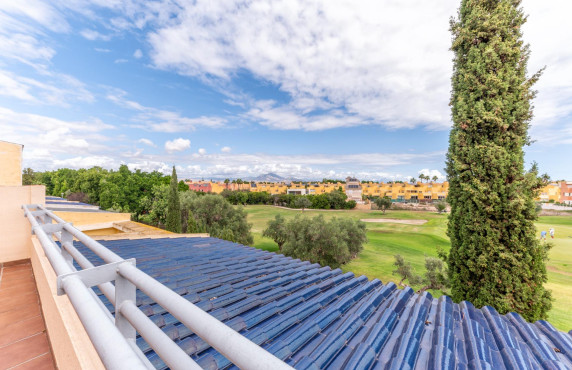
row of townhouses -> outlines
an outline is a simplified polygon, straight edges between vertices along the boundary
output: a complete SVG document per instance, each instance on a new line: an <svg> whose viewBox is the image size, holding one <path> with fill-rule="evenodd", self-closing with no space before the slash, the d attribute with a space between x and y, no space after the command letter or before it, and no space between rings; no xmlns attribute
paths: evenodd
<svg viewBox="0 0 572 370"><path fill-rule="evenodd" d="M335 190L343 190L350 199L361 202L364 197L388 197L397 202L429 202L446 199L449 186L448 182L407 183L403 182L361 182L357 179L348 177L345 182L330 183L314 182L247 182L242 184L207 181L188 181L189 189L196 191L214 193L218 194L225 190L237 191L266 192L270 194L284 194L307 195L313 194L317 195L331 192ZM537 199L542 202L556 202L568 204L572 204L572 181L560 181L551 183L542 188Z"/></svg>

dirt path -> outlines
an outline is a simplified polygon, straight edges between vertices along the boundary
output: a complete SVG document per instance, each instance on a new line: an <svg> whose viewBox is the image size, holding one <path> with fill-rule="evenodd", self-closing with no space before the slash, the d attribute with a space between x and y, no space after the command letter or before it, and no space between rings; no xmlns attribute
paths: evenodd
<svg viewBox="0 0 572 370"><path fill-rule="evenodd" d="M400 224L417 225L422 225L428 222L427 220L418 219L414 220L395 219L389 218L385 218L383 219L361 219L360 221L366 222L377 223L396 223Z"/></svg>

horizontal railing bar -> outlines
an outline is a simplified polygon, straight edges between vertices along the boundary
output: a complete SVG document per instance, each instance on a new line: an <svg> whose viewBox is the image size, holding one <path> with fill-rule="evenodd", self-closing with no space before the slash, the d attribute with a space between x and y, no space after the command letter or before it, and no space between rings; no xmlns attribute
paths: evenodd
<svg viewBox="0 0 572 370"><path fill-rule="evenodd" d="M87 288L77 276L70 276L62 281L63 287L87 332L103 363L107 369L148 368L137 355L126 340L98 304L95 297L89 293L91 289ZM22 206L34 232L42 245L48 259L57 275L74 272L59 252L54 241L47 235L26 206Z"/></svg>
<svg viewBox="0 0 572 370"><path fill-rule="evenodd" d="M66 223L66 221L51 212L44 207L43 206L39 206L42 210L46 211L46 216L59 223L64 223L64 229L74 236L80 241L88 248L101 258L107 263L118 262L124 260L122 258L104 246L70 224Z"/></svg>
<svg viewBox="0 0 572 370"><path fill-rule="evenodd" d="M258 370L292 369L293 368L212 316L185 299L136 267L128 265L120 265L118 269L120 274L132 283L170 313L234 364L240 368Z"/></svg>
<svg viewBox="0 0 572 370"><path fill-rule="evenodd" d="M201 367L160 329L131 301L127 301L121 305L118 309L121 313L139 333L156 353L160 356L171 369L201 369Z"/></svg>
<svg viewBox="0 0 572 370"><path fill-rule="evenodd" d="M64 244L63 247L74 259L83 269L87 269L95 267L76 247L71 244ZM111 303L115 306L115 288L111 282L100 284L98 287Z"/></svg>

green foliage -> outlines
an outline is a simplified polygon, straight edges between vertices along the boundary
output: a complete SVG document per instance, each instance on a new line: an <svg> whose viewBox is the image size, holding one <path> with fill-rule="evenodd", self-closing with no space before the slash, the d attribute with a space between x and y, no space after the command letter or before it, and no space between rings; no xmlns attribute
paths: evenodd
<svg viewBox="0 0 572 370"><path fill-rule="evenodd" d="M261 204L282 206L292 208L332 209L353 209L356 205L356 201L346 201L347 197L343 191L334 191L330 193L315 195L274 194L272 195L266 192L258 192L238 191L222 190L224 191L220 194L232 204L237 205L254 205ZM303 201L297 201L302 198L309 200L310 204ZM297 205L297 202L304 202L305 206Z"/></svg>
<svg viewBox="0 0 572 370"><path fill-rule="evenodd" d="M423 285L418 292L423 292L428 289L444 290L446 288L450 286L446 268L444 262L439 258L425 256L425 272L423 276L417 275L410 262L406 262L403 256L399 254L394 256L395 260L393 264L395 267L391 274L398 275L401 279L398 284L404 286L403 282L407 280L410 285Z"/></svg>
<svg viewBox="0 0 572 370"><path fill-rule="evenodd" d="M527 133L532 115L531 101L536 93L530 88L538 80L540 72L529 78L525 77L530 48L521 41L521 27L526 21L518 0L484 1L463 0L459 12L458 19L451 22L453 38L452 50L455 54L451 101L453 125L450 135L447 168L449 183L448 201L451 206L448 229L451 245L448 262L452 287L452 296L455 301L469 300L477 307L491 305L501 313L516 311L531 321L546 317L551 305L551 293L542 286L547 280L546 263L548 248L537 241L534 223L536 216L534 198L544 181L538 177L535 165L529 173L524 173L523 146L529 144Z"/></svg>
<svg viewBox="0 0 572 370"><path fill-rule="evenodd" d="M46 185L46 194L60 196L66 193L83 193L87 195L88 202L99 206L103 209L111 209L133 213L135 219L144 214L148 214L150 208L142 208L141 198L150 196L154 186L162 184L169 184L170 177L156 171L149 173L138 170L130 171L126 165L122 165L117 171L104 169L100 167L93 167L89 169L74 170L70 169L59 169L54 171L38 172L31 170L25 170L27 174L32 174L34 183Z"/></svg>
<svg viewBox="0 0 572 370"><path fill-rule="evenodd" d="M198 226L198 230L205 230L199 232L206 232L215 237L247 245L253 244L253 237L250 231L251 225L247 223L246 214L242 207L234 207L220 195L207 194L207 195L195 197L190 203L190 213L196 220Z"/></svg>
<svg viewBox="0 0 572 370"><path fill-rule="evenodd" d="M274 219L269 221L267 226L262 235L270 238L274 240L278 245L279 251L282 251L283 244L284 244L287 238L286 222L284 217L278 213Z"/></svg>
<svg viewBox="0 0 572 370"><path fill-rule="evenodd" d="M177 188L179 192L184 192L189 191L189 187L185 182L184 180L180 180L177 185Z"/></svg>
<svg viewBox="0 0 572 370"><path fill-rule="evenodd" d="M425 256L425 267L426 271L423 278L422 283L425 285L419 290L422 292L428 289L437 289L442 291L450 286L450 282L448 278L447 270L443 261L438 258Z"/></svg>
<svg viewBox="0 0 572 370"><path fill-rule="evenodd" d="M380 197L375 199L374 198L374 202L378 208L379 209L383 211L383 214L385 214L385 211L390 208L391 208L392 204L392 202L390 198L386 197Z"/></svg>
<svg viewBox="0 0 572 370"><path fill-rule="evenodd" d="M446 210L447 206L446 202L441 201L436 203L435 202L435 206L439 214Z"/></svg>
<svg viewBox="0 0 572 370"><path fill-rule="evenodd" d="M327 265L336 268L356 257L361 251L367 241L365 224L363 222L349 219L333 218L327 222L322 215L312 218L296 217L286 222L282 219L276 218L274 222L270 222L265 232L266 235L275 235L284 240L282 251L285 255L321 264L323 266Z"/></svg>
<svg viewBox="0 0 572 370"><path fill-rule="evenodd" d="M302 212L305 208L309 208L312 204L312 202L306 197L298 197L294 202L294 206L297 208L301 208L302 210Z"/></svg>
<svg viewBox="0 0 572 370"><path fill-rule="evenodd" d="M139 220L151 225L164 226L166 222L167 216L168 200L170 191L170 187L167 185L155 185L149 194L144 196L140 200L140 207L146 210L147 212L139 216Z"/></svg>
<svg viewBox="0 0 572 370"><path fill-rule="evenodd" d="M174 165L173 167L172 174L170 183L168 201L167 210L167 214L165 226L166 230L171 231L177 233L181 233L182 229L181 220L181 207L178 190L178 184L176 170Z"/></svg>
<svg viewBox="0 0 572 370"><path fill-rule="evenodd" d="M406 280L412 285L420 284L422 282L422 278L419 275L415 274L414 270L410 262L406 262L404 258L399 254L394 256L395 260L392 266L395 266L395 270L392 271L392 274L397 275L401 278L398 285L404 287L404 281Z"/></svg>
<svg viewBox="0 0 572 370"><path fill-rule="evenodd" d="M30 168L25 168L22 172L22 185L34 185L39 183L40 179L38 178L40 174L34 172L34 170Z"/></svg>

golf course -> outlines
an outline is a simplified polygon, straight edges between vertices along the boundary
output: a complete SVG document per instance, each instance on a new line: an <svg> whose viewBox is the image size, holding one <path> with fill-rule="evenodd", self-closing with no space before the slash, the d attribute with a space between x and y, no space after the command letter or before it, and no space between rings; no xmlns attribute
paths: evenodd
<svg viewBox="0 0 572 370"><path fill-rule="evenodd" d="M399 278L392 274L395 254L400 254L413 266L417 274L424 274L424 259L425 255L436 257L438 248L448 251L450 243L446 234L447 222L447 213L389 210L384 214L380 211L338 210L327 211L309 210L293 210L267 206L250 205L245 207L254 237L254 247L278 253L278 246L271 239L262 237L262 233L270 219L279 214L287 218L302 214L307 217L322 215L327 219L334 217L345 217L360 220L366 220L368 241L359 257L342 267L344 272L351 271L357 276L364 275L371 279L378 278L384 283L391 281L398 283ZM554 244L549 253L550 259L547 264L548 278L547 288L552 291L553 303L548 319L555 327L563 331L572 330L572 214L568 216L542 216L537 222L538 237L541 230L555 229L555 239L546 241ZM444 294L439 291L429 291L436 297Z"/></svg>

